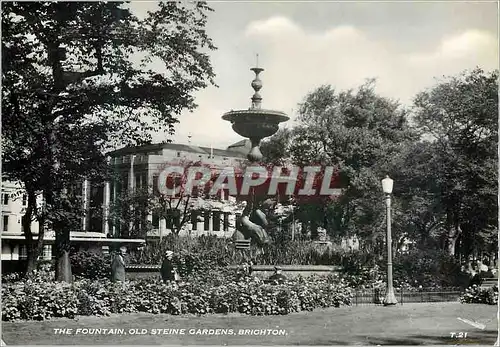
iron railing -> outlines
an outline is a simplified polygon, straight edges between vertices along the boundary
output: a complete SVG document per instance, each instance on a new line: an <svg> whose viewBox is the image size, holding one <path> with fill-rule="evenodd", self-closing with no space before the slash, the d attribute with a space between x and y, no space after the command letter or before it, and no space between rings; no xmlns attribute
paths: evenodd
<svg viewBox="0 0 500 347"><path fill-rule="evenodd" d="M399 305L402 305L406 303L419 303L442 302L451 302L458 301L463 291L459 288L452 287L454 288L443 288L439 289L431 288L424 288L419 290L399 289L395 289L395 295ZM385 297L386 290L384 288L379 290L373 289L354 290L354 296L352 300L352 305L382 305Z"/></svg>

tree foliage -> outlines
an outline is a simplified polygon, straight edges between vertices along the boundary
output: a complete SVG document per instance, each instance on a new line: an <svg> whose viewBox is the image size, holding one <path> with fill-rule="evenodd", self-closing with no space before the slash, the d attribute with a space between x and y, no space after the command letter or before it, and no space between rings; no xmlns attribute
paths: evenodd
<svg viewBox="0 0 500 347"><path fill-rule="evenodd" d="M415 99L415 118L418 130L429 138L428 143L422 144L428 148L428 156L417 161L413 155L410 159L415 165L421 165L420 170L412 173L423 175L422 168L426 167L430 172L431 186L424 187L423 193L432 194L433 200L439 204L441 211L435 214L445 217L443 223L446 233L443 237L445 246L450 254L455 254L457 242L462 243L462 252L469 254L473 247L484 243L497 228L498 209L497 202L497 172L498 110L498 71L486 72L478 68L471 71L466 71L457 76L445 78L434 87L417 95Z"/></svg>
<svg viewBox="0 0 500 347"><path fill-rule="evenodd" d="M384 214L380 184L380 180L387 174L392 174L394 160L402 148L412 141L415 137L408 124L407 113L398 103L376 94L374 80L369 80L357 89L337 92L330 86L322 86L308 95L300 106L298 119L299 125L294 130L294 135L290 148L290 155L294 163L301 165L309 165L313 163L338 167L343 194L337 201L321 206L303 206L304 211L313 209L319 213L304 213L309 216L315 215L314 222L327 228L331 235L345 235L355 233L368 240L380 233Z"/></svg>
<svg viewBox="0 0 500 347"><path fill-rule="evenodd" d="M295 211L297 217L310 226L325 225L331 237L355 234L363 240L362 246L383 252L383 240L385 232L385 216L380 181L387 173L395 180L392 203L393 235L398 250L407 239L420 249L442 249L453 255L466 257L477 251L494 252L496 247L498 209L497 204L497 157L498 71L486 72L478 68L455 76L447 77L437 82L435 86L418 94L411 109L405 109L391 100L375 94L373 79L368 81L356 90L336 92L331 86L323 86L308 94L299 109L298 126L277 134L265 143L263 152L271 163L291 161L301 166L318 164L338 166L344 193L340 199L321 204L297 204Z"/></svg>
<svg viewBox="0 0 500 347"><path fill-rule="evenodd" d="M9 180L22 182L30 197L35 190L44 191L46 206L39 218L44 223L52 220L62 228L56 231L56 237L65 236L58 244L59 254L68 254L69 231L58 217L65 210L66 198L64 186L85 178L99 180L105 173L106 164L104 152L119 145L140 144L151 140L151 131L157 127L162 127L172 133L181 111L196 108L192 93L213 83L214 74L207 52L216 48L204 30L210 8L203 2L196 2L190 7L185 7L176 2L162 2L142 20L138 18L120 2L9 2L2 5L2 85L2 120L4 155L4 172ZM28 244L33 243L29 229L26 233ZM29 251L28 257L35 260L34 251ZM161 68L151 68L152 61Z"/></svg>

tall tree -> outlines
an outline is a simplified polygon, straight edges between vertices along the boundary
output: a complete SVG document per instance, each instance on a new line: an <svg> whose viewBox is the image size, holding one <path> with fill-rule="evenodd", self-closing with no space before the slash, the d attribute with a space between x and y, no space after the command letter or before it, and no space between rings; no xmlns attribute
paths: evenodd
<svg viewBox="0 0 500 347"><path fill-rule="evenodd" d="M216 48L205 32L207 12L212 10L203 2L196 2L186 7L176 2L162 2L141 21L119 2L8 2L2 5L2 100L2 118L4 159L4 172L8 180L21 181L28 194L27 214L35 213L35 193L43 190L45 207L38 215L41 224L39 240L43 238L43 229L50 227L56 231L57 280L71 281L71 273L68 256L70 232L64 213L69 205L65 187L70 183L87 178L97 180L103 176L106 166L103 152L118 145L138 144L150 141L152 130L162 127L173 133L180 112L186 109L191 110L196 107L192 93L213 83L214 74L207 52ZM40 250L41 241L34 243L29 223L25 222L25 232L28 249L28 272L32 270ZM155 71L147 66L154 60L162 66L163 71Z"/></svg>
<svg viewBox="0 0 500 347"><path fill-rule="evenodd" d="M387 174L394 175L392 164L407 144L415 140L416 136L411 130L408 124L406 111L396 102L375 94L375 80L369 80L356 90L336 92L331 86L323 86L308 94L299 110L299 126L295 129L290 151L294 162L301 165L321 164L339 167L340 183L344 188L344 194L335 202L330 202L323 210L329 214L319 222L332 233L338 235L355 233L368 241L382 232L384 211L380 184L380 180Z"/></svg>
<svg viewBox="0 0 500 347"><path fill-rule="evenodd" d="M498 114L498 71L486 72L478 68L442 80L434 87L417 95L415 99L415 119L419 130L430 139L435 152L434 171L435 183L438 190L436 195L444 209L446 232L444 239L446 248L451 255L456 253L457 243L460 239L472 241L486 231L490 232L496 230L498 212L497 199L497 168Z"/></svg>

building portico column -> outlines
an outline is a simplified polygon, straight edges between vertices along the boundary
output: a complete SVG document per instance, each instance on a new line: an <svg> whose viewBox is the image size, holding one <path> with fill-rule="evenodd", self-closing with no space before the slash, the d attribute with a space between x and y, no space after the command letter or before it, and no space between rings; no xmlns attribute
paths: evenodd
<svg viewBox="0 0 500 347"><path fill-rule="evenodd" d="M115 179L112 184L113 186L113 201L114 207L116 210L117 190L117 183ZM116 216L112 221L112 233L113 237L118 237L117 232L118 234L117 221ZM116 211L115 212L116 214Z"/></svg>
<svg viewBox="0 0 500 347"><path fill-rule="evenodd" d="M164 235L166 232L166 220L165 218L161 218L159 221L159 237L161 242L162 240L162 239Z"/></svg>
<svg viewBox="0 0 500 347"><path fill-rule="evenodd" d="M84 216L82 222L82 231L86 232L88 231L89 223L89 217L90 195L90 182L87 178L83 181L82 192L83 202Z"/></svg>
<svg viewBox="0 0 500 347"><path fill-rule="evenodd" d="M135 183L134 164L136 155L131 155L130 157L130 161L129 180L128 184L129 190L128 190L130 194L133 194ZM134 224L134 218L135 218L134 214L134 210L133 206L130 206L130 213L131 219L129 222L129 232L133 232L132 231Z"/></svg>
<svg viewBox="0 0 500 347"><path fill-rule="evenodd" d="M129 180L128 185L130 190L134 189L135 182L134 167L135 159L136 155L131 155L130 158L130 163L129 176Z"/></svg>
<svg viewBox="0 0 500 347"><path fill-rule="evenodd" d="M214 212L213 210L209 210L208 216L209 218L209 234L213 234L213 224L214 216Z"/></svg>
<svg viewBox="0 0 500 347"><path fill-rule="evenodd" d="M146 182L142 182L143 186L143 187L147 187L148 195L148 196L152 196L154 191L153 186L153 179L149 172L145 175L147 181ZM148 211L148 213L146 217L146 219L148 223L152 223L153 219L153 213L152 211Z"/></svg>
<svg viewBox="0 0 500 347"><path fill-rule="evenodd" d="M109 224L108 217L109 219L110 199L110 182L106 181L104 185L103 198L103 209L102 228L102 232L106 235L108 235L109 231Z"/></svg>

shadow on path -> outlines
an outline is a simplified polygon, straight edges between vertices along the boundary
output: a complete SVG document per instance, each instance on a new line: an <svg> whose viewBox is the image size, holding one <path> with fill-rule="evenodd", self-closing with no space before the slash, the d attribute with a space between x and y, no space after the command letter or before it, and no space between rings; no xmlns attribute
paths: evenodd
<svg viewBox="0 0 500 347"><path fill-rule="evenodd" d="M417 335L409 335L404 338L393 338L373 337L357 336L360 341L364 340L371 345L488 345L493 346L497 338L498 332L493 330L485 330L483 331L475 331L468 333L467 338L452 338L451 334L447 336Z"/></svg>

